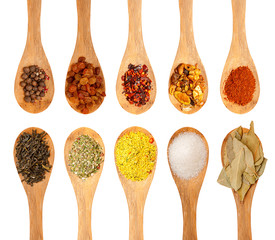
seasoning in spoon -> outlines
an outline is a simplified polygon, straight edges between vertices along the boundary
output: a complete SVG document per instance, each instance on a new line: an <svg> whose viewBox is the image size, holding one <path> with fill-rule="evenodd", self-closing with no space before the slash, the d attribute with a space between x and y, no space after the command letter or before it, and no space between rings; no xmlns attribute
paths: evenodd
<svg viewBox="0 0 275 240"><path fill-rule="evenodd" d="M197 64L193 65L181 63L175 68L173 73L170 79L170 83L169 94L173 96L181 105L182 110L190 110L196 106L202 107L204 104L204 100L203 102L205 87L205 82L204 78L201 74L201 70L199 69Z"/></svg>
<svg viewBox="0 0 275 240"><path fill-rule="evenodd" d="M263 149L260 141L256 135L254 131L254 124L252 121L248 132L244 132L244 128L240 127L232 132L229 136L225 144L225 150L222 154L223 162L224 167L223 168L218 179L218 183L222 185L233 189L237 192L239 196L241 201L243 201L247 193L252 185L256 183L259 178L264 172L267 160L264 156Z"/></svg>
<svg viewBox="0 0 275 240"><path fill-rule="evenodd" d="M194 132L183 132L178 135L174 138L169 146L168 151L169 160L172 172L180 178L186 180L188 180L197 177L201 171L202 171L206 164L208 153L207 147L201 136Z"/></svg>
<svg viewBox="0 0 275 240"><path fill-rule="evenodd" d="M46 87L46 80L49 80L49 76L46 74L44 70L36 65L32 65L23 68L23 73L21 76L22 82L21 80L20 85L23 89L24 91L24 101L28 103L35 103L36 100L39 101L43 98L48 90Z"/></svg>
<svg viewBox="0 0 275 240"><path fill-rule="evenodd" d="M130 132L126 134L119 138L115 147L115 152L116 164L120 172L128 179L134 181L142 181L146 179L155 167L156 159L156 154L157 150L154 144L154 139L148 136L142 132L139 131L135 132Z"/></svg>
<svg viewBox="0 0 275 240"><path fill-rule="evenodd" d="M242 66L235 69L233 69L225 82L224 90L224 94L226 95L227 100L234 103L239 105L244 106L251 102L256 88L256 81L254 76L251 70L246 66Z"/></svg>
<svg viewBox="0 0 275 240"><path fill-rule="evenodd" d="M71 65L70 69L67 74L66 95L68 98L70 103L76 106L83 114L87 114L91 112L95 108L102 103L105 96L106 96L105 91L105 87L103 79L102 71L101 71L100 67L95 67L90 63L86 62L86 57L79 57L78 62Z"/></svg>
<svg viewBox="0 0 275 240"><path fill-rule="evenodd" d="M25 182L33 187L33 184L37 183L45 179L46 172L50 172L52 167L49 162L50 152L49 145L45 140L46 132L37 133L37 130L33 130L31 134L24 132L20 135L15 147L16 155L16 165L18 173L22 176L22 182Z"/></svg>
<svg viewBox="0 0 275 240"><path fill-rule="evenodd" d="M122 93L125 95L126 99L130 104L134 104L135 106L140 107L147 104L146 103L150 100L150 94L152 87L152 81L148 76L148 67L145 65L137 65L129 64L128 67L128 71L121 77L122 81L123 91Z"/></svg>
<svg viewBox="0 0 275 240"><path fill-rule="evenodd" d="M81 135L74 141L71 149L69 153L69 164L71 172L78 176L80 178L84 180L90 177L96 173L100 168L100 165L103 161L103 157L104 155L103 150L100 144L88 135Z"/></svg>

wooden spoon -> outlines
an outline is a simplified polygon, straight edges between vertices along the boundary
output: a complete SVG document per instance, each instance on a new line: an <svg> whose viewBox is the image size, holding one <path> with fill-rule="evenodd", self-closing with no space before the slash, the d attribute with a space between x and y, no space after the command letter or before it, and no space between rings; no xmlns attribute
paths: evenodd
<svg viewBox="0 0 275 240"><path fill-rule="evenodd" d="M105 156L105 149L104 144L100 136L94 131L88 128L79 128L70 134L66 142L65 147L65 152L64 152L66 168L75 192L76 197L78 206L78 240L92 240L91 223L91 212L92 204L97 185L102 172L104 161L101 165L97 173L90 177L85 180L80 179L79 177L71 172L69 164L69 153L76 138L82 135L87 135L94 139L95 141L99 143L103 150Z"/></svg>
<svg viewBox="0 0 275 240"><path fill-rule="evenodd" d="M208 83L206 74L205 70L198 53L195 43L193 29L193 0L179 0L180 15L181 21L180 36L180 40L178 49L177 53L171 72L169 81L169 85L168 89L170 88L171 82L170 80L175 68L182 63L189 64L193 65L198 64L198 68L201 70L201 74L204 78L205 84L205 89L203 99L202 101L205 103L207 99L208 95ZM191 114L196 112L201 109L202 106L196 106L191 108L190 110L181 108L181 103L178 102L175 97L168 92L171 103L180 111L187 114Z"/></svg>
<svg viewBox="0 0 275 240"><path fill-rule="evenodd" d="M145 112L150 109L154 102L156 97L156 83L154 73L147 55L144 44L143 40L142 31L142 21L141 12L142 0L128 0L129 24L129 32L128 41L126 49L120 68L118 75L116 86L116 92L118 100L122 108L128 112L134 114L140 114ZM150 95L150 100L143 106L137 107L127 101L125 95L122 93L123 89L121 77L123 76L128 69L128 66L130 63L134 65L145 64L148 68L148 76L152 81L152 89Z"/></svg>
<svg viewBox="0 0 275 240"><path fill-rule="evenodd" d="M54 93L54 83L51 69L43 48L41 40L40 26L41 4L41 0L28 0L28 30L27 41L25 49L21 60L19 65L15 80L14 91L16 99L21 108L30 113L39 113L43 111L48 108L52 101ZM23 68L31 65L37 65L44 70L49 77L49 80L46 80L46 87L48 90L45 96L41 101L37 101L37 99L35 103L28 103L24 101L24 91L20 84L21 80L22 82L21 76L23 73Z"/></svg>
<svg viewBox="0 0 275 240"><path fill-rule="evenodd" d="M251 223L251 209L253 197L257 184L258 180L256 183L251 186L245 197L243 201L242 202L237 192L233 189L232 190L235 200L237 209L238 225L238 240L251 240L252 238ZM226 148L226 144L228 139L230 135L234 130L229 133L228 133L223 142L221 150L221 156L223 166L224 164L224 160L226 153L227 155ZM243 128L243 132L246 133L250 130L245 128Z"/></svg>
<svg viewBox="0 0 275 240"><path fill-rule="evenodd" d="M209 155L209 149L208 144L203 134L197 130L189 127L185 127L180 129L174 133L169 142L167 152L170 169L173 177L178 189L182 203L183 219L183 239L189 240L193 240L197 239L196 220L196 212L198 199L200 191L206 172L208 163ZM207 149L207 156L206 163L204 167L201 171L198 176L188 180L183 179L177 176L173 171L170 164L169 155L169 148L171 144L178 135L187 132L191 132L195 133L200 136L204 143Z"/></svg>
<svg viewBox="0 0 275 240"><path fill-rule="evenodd" d="M232 0L233 16L233 35L230 52L229 53L223 72L220 87L220 92L222 100L225 106L231 111L235 113L242 114L246 113L250 111L254 108L258 101L260 92L260 87L259 80L256 68L252 58L250 54L248 46L246 37L245 22L246 0ZM244 106L239 105L228 101L226 96L224 92L225 83L232 70L237 68L241 66L248 66L252 72L255 78L256 82L256 88L251 102Z"/></svg>
<svg viewBox="0 0 275 240"><path fill-rule="evenodd" d="M143 216L145 203L146 199L151 183L153 179L156 165L155 162L155 166L150 175L145 180L141 181L133 181L129 180L121 173L117 166L117 171L122 185L126 196L129 210L129 240L143 240ZM144 133L151 138L154 138L148 131L142 128L138 127L131 127L122 132L118 138L116 144L121 137L131 132L140 132ZM155 140L153 144L157 147Z"/></svg>
<svg viewBox="0 0 275 240"><path fill-rule="evenodd" d="M50 178L51 172L46 173L44 180L38 183L36 183L32 186L28 185L26 182L22 182L22 184L26 192L28 200L29 205L30 225L30 240L43 240L43 229L42 220L43 202L46 189ZM55 152L53 142L48 134L44 137L49 146L50 153L49 162L52 167L54 163L54 158ZM37 130L38 134L44 131L39 128L32 127L24 130L19 135L16 140L14 147L14 161L16 166L17 161L16 154L16 150L15 148L18 142L20 135L25 132L31 134L33 130ZM21 182L23 179L20 173L19 178L20 176Z"/></svg>
<svg viewBox="0 0 275 240"><path fill-rule="evenodd" d="M78 28L77 39L75 49L70 63L69 70L70 72L72 64L73 64L78 62L78 58L82 56L86 58L86 62L91 63L95 67L100 67L101 70L99 75L102 79L102 84L105 92L105 82L102 70L99 62L95 52L91 36L90 24L91 6L91 0L77 0L78 22ZM66 94L65 94L68 102L71 107L77 112L81 113L81 110L77 108L78 104L73 102L68 98ZM103 97L103 101L97 104L94 104L93 107L89 108L89 113L96 111L101 105L104 100ZM68 86L67 80L65 84L65 90Z"/></svg>

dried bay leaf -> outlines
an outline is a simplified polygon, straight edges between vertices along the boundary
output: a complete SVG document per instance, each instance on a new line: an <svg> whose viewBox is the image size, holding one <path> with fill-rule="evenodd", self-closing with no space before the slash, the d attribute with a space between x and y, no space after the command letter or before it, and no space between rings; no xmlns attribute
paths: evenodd
<svg viewBox="0 0 275 240"><path fill-rule="evenodd" d="M261 165L262 166L258 169L257 173L259 177L263 174L266 166L267 160L265 157Z"/></svg>
<svg viewBox="0 0 275 240"><path fill-rule="evenodd" d="M243 149L233 161L232 160L231 167L230 181L232 188L236 191L237 191L241 188L242 184L242 176L246 168L246 165L244 160L245 154Z"/></svg>
<svg viewBox="0 0 275 240"><path fill-rule="evenodd" d="M227 158L225 159L224 160L224 166L228 166L233 160L235 158L235 154L233 150L233 139L231 135L230 135L227 140L226 145L226 154Z"/></svg>
<svg viewBox="0 0 275 240"><path fill-rule="evenodd" d="M245 197L245 196L250 188L251 185L245 181L244 180L241 187L237 192L239 196L241 201L243 201Z"/></svg>
<svg viewBox="0 0 275 240"><path fill-rule="evenodd" d="M224 167L221 172L217 181L218 181L218 183L226 187L231 188L231 186L229 178L226 173L226 171Z"/></svg>
<svg viewBox="0 0 275 240"><path fill-rule="evenodd" d="M258 179L258 177L253 174L253 175L248 174L247 172L244 172L243 175L246 180L251 184L255 184Z"/></svg>

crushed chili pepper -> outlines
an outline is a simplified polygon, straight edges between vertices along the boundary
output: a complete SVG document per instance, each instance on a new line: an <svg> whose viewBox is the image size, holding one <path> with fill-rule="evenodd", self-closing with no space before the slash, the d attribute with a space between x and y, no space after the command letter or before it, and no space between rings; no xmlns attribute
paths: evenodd
<svg viewBox="0 0 275 240"><path fill-rule="evenodd" d="M248 104L253 99L253 95L255 91L256 85L256 81L254 76L251 70L246 66L242 66L235 69L233 69L227 79L225 83L224 89L224 93L226 96L228 101L233 102L239 105L244 106Z"/></svg>
<svg viewBox="0 0 275 240"><path fill-rule="evenodd" d="M133 104L138 107L140 107L147 104L146 103L150 100L150 94L152 87L151 85L152 83L151 79L148 76L148 67L145 65L137 65L129 64L128 67L128 71L121 77L122 81L123 91L122 93L126 96L126 100L131 104Z"/></svg>

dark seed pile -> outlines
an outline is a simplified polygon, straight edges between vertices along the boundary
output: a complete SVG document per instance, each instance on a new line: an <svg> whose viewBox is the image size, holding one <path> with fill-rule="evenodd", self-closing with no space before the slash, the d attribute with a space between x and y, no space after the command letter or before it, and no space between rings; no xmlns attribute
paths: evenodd
<svg viewBox="0 0 275 240"><path fill-rule="evenodd" d="M25 67L23 69L23 73L21 76L22 82L21 80L20 85L24 90L24 98L25 102L30 103L34 103L36 99L37 100L40 101L45 95L47 90L45 81L49 79L48 75L46 74L44 70L40 68L36 65L31 65L33 66Z"/></svg>
<svg viewBox="0 0 275 240"><path fill-rule="evenodd" d="M50 165L48 160L50 156L49 144L45 140L45 136L48 134L44 132L38 133L35 129L31 134L25 132L21 134L15 148L16 152L16 158L17 160L16 165L18 174L22 175L23 179L22 182L26 181L25 182L30 185L33 186L34 183L37 183L45 179L45 174L51 170L52 166Z"/></svg>

